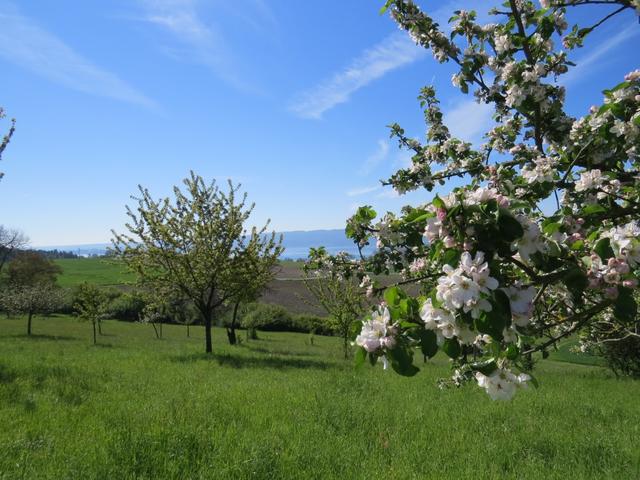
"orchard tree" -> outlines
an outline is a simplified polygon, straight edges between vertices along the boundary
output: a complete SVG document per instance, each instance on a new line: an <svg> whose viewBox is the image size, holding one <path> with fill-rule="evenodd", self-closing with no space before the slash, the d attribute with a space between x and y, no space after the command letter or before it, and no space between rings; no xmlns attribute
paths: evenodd
<svg viewBox="0 0 640 480"><path fill-rule="evenodd" d="M205 349L208 354L212 352L211 330L216 312L226 303L237 297L246 284L237 280L244 276L245 263L241 259L263 241L267 225L260 229L252 228L249 233L244 226L254 207L246 204L246 193L238 200L237 195L240 187L228 182L228 192L221 190L214 182L208 183L192 172L183 182L185 190L175 187L173 199L167 198L155 200L146 188L141 187L136 212L127 207L130 222L126 226L128 234L113 233L113 252L125 262L137 275L142 288L154 291L176 292L192 301L201 316L205 329ZM271 254L277 247L274 242L267 253Z"/></svg>
<svg viewBox="0 0 640 480"><path fill-rule="evenodd" d="M27 335L32 335L32 321L34 316L39 315L46 315L54 312L63 302L63 295L61 290L49 284L40 284L31 285L21 285L12 287L5 290L0 296L0 301L4 310L11 315L25 315L27 319Z"/></svg>
<svg viewBox="0 0 640 480"><path fill-rule="evenodd" d="M574 118L565 112L563 77L574 65L570 59L573 49L588 43L591 32L618 15L634 17L640 12L639 0L545 0L539 4L525 0L510 0L491 12L496 22L480 25L474 11L454 11L447 32L411 1L389 0L383 7L419 46L431 50L436 60L456 68L451 82L464 94L472 93L477 101L493 108L493 122L479 147L453 136L444 122L434 87L424 87L419 97L428 128L425 142L410 138L399 124L391 125L391 136L397 139L400 147L412 153L411 164L383 182L400 194L414 190L440 190L427 203L404 207L399 215L388 213L380 218L370 207L362 207L347 223L347 233L361 247L375 240L378 250L371 258L355 262L332 259L335 271L365 279L365 272L400 272L404 277L401 283L417 282L422 293L414 298L395 285L384 290L384 300L364 323L356 340L358 362L381 359L403 376L417 373L412 357L417 347L429 358L440 350L454 362L453 385L474 381L494 399L510 399L518 388L535 382L529 371L533 354L545 353L563 339L586 331L585 342L596 342L604 324L608 338L627 339L638 335L637 294L640 260L640 70L634 70L604 92L603 104L591 107L583 117ZM568 26L566 11L592 8L591 4L601 4L597 12L609 9L597 22L586 27ZM375 294L383 290L368 284Z"/></svg>
<svg viewBox="0 0 640 480"><path fill-rule="evenodd" d="M7 272L7 280L10 285L19 286L25 286L42 284L53 285L56 283L57 277L62 271L61 267L48 258L37 252L28 250L26 251L19 251L15 254L13 259L8 263Z"/></svg>
<svg viewBox="0 0 640 480"><path fill-rule="evenodd" d="M342 338L343 342L344 359L348 358L350 352L349 339L355 326L362 315L366 312L367 302L362 288L364 285L358 283L355 276L351 275L346 277L337 269L332 268L335 260L340 265L348 261L347 255L338 255L335 259L331 259L324 248L320 247L316 249L312 248L303 268L303 281L306 287L318 303L329 315L327 319L330 328Z"/></svg>
<svg viewBox="0 0 640 480"><path fill-rule="evenodd" d="M28 238L23 233L18 230L10 229L0 225L0 274L2 271L4 266L14 253L26 246L28 242Z"/></svg>
<svg viewBox="0 0 640 480"><path fill-rule="evenodd" d="M235 294L227 301L232 308L232 316L230 324L226 327L229 343L234 346L237 342L236 330L238 326L238 316L240 305L257 301L275 276L279 257L285 249L281 246L282 237L277 238L274 232L269 235L256 236L254 241L250 242L242 253L233 258L234 265L231 270L235 273L230 281L237 283Z"/></svg>
<svg viewBox="0 0 640 480"><path fill-rule="evenodd" d="M73 308L79 318L83 320L91 322L93 333L93 344L97 345L97 328L106 315L107 301L107 296L97 286L85 282L78 287L74 296L74 303Z"/></svg>

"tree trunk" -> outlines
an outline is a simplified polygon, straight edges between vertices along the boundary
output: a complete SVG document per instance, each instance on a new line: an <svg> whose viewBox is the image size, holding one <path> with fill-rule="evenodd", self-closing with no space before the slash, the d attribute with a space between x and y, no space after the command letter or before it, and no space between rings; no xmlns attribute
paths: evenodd
<svg viewBox="0 0 640 480"><path fill-rule="evenodd" d="M190 336L190 328L189 324L186 324L187 334L188 339Z"/></svg>
<svg viewBox="0 0 640 480"><path fill-rule="evenodd" d="M32 333L32 321L33 313L31 312L29 312L28 317L27 330L27 334L29 337Z"/></svg>
<svg viewBox="0 0 640 480"><path fill-rule="evenodd" d="M236 302L234 306L232 321L230 327L227 327L227 332L228 338L230 345L237 345L236 325L237 315L240 303L241 302Z"/></svg>
<svg viewBox="0 0 640 480"><path fill-rule="evenodd" d="M206 353L212 353L212 334L211 330L212 326L212 314L210 313L205 316L204 320L205 322L205 349Z"/></svg>
<svg viewBox="0 0 640 480"><path fill-rule="evenodd" d="M99 335L103 335L103 333L101 327L101 322L102 321L98 320L98 331Z"/></svg>
<svg viewBox="0 0 640 480"><path fill-rule="evenodd" d="M93 344L95 345L97 344L96 327L96 321L92 321L93 329Z"/></svg>
<svg viewBox="0 0 640 480"><path fill-rule="evenodd" d="M157 328L155 324L155 322L151 322L151 324L153 328L157 339L159 339L160 338Z"/></svg>
<svg viewBox="0 0 640 480"><path fill-rule="evenodd" d="M344 356L345 360L349 358L349 338L348 331L343 337L343 342Z"/></svg>

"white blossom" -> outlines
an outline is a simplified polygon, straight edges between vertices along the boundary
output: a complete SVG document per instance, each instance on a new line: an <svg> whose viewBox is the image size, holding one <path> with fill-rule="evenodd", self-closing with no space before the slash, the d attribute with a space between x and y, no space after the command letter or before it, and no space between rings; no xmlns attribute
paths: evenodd
<svg viewBox="0 0 640 480"><path fill-rule="evenodd" d="M509 35L497 35L494 40L495 44L496 53L500 54L504 53L508 51L512 48L512 44Z"/></svg>
<svg viewBox="0 0 640 480"><path fill-rule="evenodd" d="M364 322L360 333L355 340L355 344L356 344L362 347L369 353L380 351L384 346L390 325L391 318L388 308L385 307L372 313L371 319Z"/></svg>
<svg viewBox="0 0 640 480"><path fill-rule="evenodd" d="M593 189L597 189L601 187L604 180L601 171L598 169L594 169L592 170L588 170L580 174L580 178L575 184L575 191L579 192Z"/></svg>
<svg viewBox="0 0 640 480"><path fill-rule="evenodd" d="M498 368L488 376L476 371L475 376L479 386L485 389L488 395L494 400L510 400L515 394L517 387L526 387L529 380L530 376L526 374L515 375L509 370L505 368Z"/></svg>

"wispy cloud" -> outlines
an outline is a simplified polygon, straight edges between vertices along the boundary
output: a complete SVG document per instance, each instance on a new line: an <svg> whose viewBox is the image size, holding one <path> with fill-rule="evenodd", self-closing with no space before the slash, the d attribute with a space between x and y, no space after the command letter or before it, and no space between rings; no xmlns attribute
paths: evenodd
<svg viewBox="0 0 640 480"><path fill-rule="evenodd" d="M374 186L372 186L357 188L350 190L345 194L350 197L359 196L374 192L380 189L382 187L378 185Z"/></svg>
<svg viewBox="0 0 640 480"><path fill-rule="evenodd" d="M222 31L216 24L204 20L201 15L194 0L140 0L145 12L143 20L159 27L170 34L183 45L183 51L174 56L207 66L216 76L239 90L256 92L256 87L246 80L246 76L240 74L236 58ZM224 3L221 8L231 9L256 29L260 26L257 17L266 18L269 23L273 24L275 19L271 12L265 4L258 0L252 0L251 4L256 15L252 16L240 15L239 10L244 12L245 8L235 8L236 3Z"/></svg>
<svg viewBox="0 0 640 480"><path fill-rule="evenodd" d="M491 122L491 117L493 110L492 106L484 103L478 103L474 100L465 100L459 102L446 112L444 116L444 122L448 127L452 135L463 140L473 142L479 139L480 135L486 131Z"/></svg>
<svg viewBox="0 0 640 480"><path fill-rule="evenodd" d="M356 91L385 75L389 72L411 63L425 55L425 50L415 45L405 33L398 32L391 35L373 47L365 51L343 70L335 74L331 78L296 96L291 103L289 108L295 114L303 118L320 119L325 112L342 103L347 102Z"/></svg>
<svg viewBox="0 0 640 480"><path fill-rule="evenodd" d="M581 79L590 76L598 66L602 67L603 63L595 64L621 43L639 34L638 24L634 23L629 25L614 35L605 40L589 54L574 62L578 65L571 69L565 76L561 77L561 83L566 86L577 82Z"/></svg>
<svg viewBox="0 0 640 480"><path fill-rule="evenodd" d="M383 139L379 139L377 143L377 147L376 151L367 158L364 163L360 169L359 173L362 175L367 175L373 171L378 165L388 157L389 149L389 142Z"/></svg>
<svg viewBox="0 0 640 480"><path fill-rule="evenodd" d="M411 40L406 32L396 32L374 46L366 50L362 54L352 61L350 65L324 81L294 97L289 106L289 110L301 118L318 119L322 118L323 114L338 105L347 102L355 92L392 71L416 61L428 55L427 51L423 48L418 46ZM446 32L449 28L446 20L451 16L451 12L457 9L468 10L477 7L477 0L453 0L440 3L437 9L428 12L442 27ZM479 21L486 21L486 16L480 15Z"/></svg>
<svg viewBox="0 0 640 480"><path fill-rule="evenodd" d="M43 29L30 19L24 16L10 3L0 3L0 57L50 80L75 90L94 95L116 99L154 109L158 108L156 103L118 77L117 75L101 68L79 54L57 37Z"/></svg>
<svg viewBox="0 0 640 480"><path fill-rule="evenodd" d="M400 194L394 189L390 187L386 187L388 188L386 189L377 195L377 198L381 198L392 199L400 197Z"/></svg>

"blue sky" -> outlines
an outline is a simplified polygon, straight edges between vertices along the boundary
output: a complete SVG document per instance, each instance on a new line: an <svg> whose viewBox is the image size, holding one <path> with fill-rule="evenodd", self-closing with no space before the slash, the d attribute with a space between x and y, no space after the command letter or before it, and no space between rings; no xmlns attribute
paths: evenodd
<svg viewBox="0 0 640 480"><path fill-rule="evenodd" d="M409 159L389 141L386 125L397 121L412 135L420 137L425 129L416 97L421 86L434 82L455 134L475 141L490 120L487 110L450 87L451 67L437 65L426 52L414 46L386 15L377 14L381 1L349 0L296 1L292 0L115 0L108 2L30 0L0 1L0 63L2 70L0 104L17 122L17 133L5 152L1 168L6 174L0 185L0 224L23 229L35 246L108 242L111 228L123 229L125 205L140 183L163 197L192 169L206 178L239 181L257 204L253 219L259 224L270 218L277 231L341 228L356 206L369 203L380 211L397 210L405 203L425 201L432 196L426 191L395 199L390 189L379 189L378 179L385 178ZM577 115L600 100L602 88L618 83L626 72L638 67L640 26L630 12L607 23L573 59L580 65L567 79L569 111ZM443 20L452 9L495 5L491 2L463 1L420 1L421 6ZM589 21L598 10L584 8L576 19Z"/></svg>

